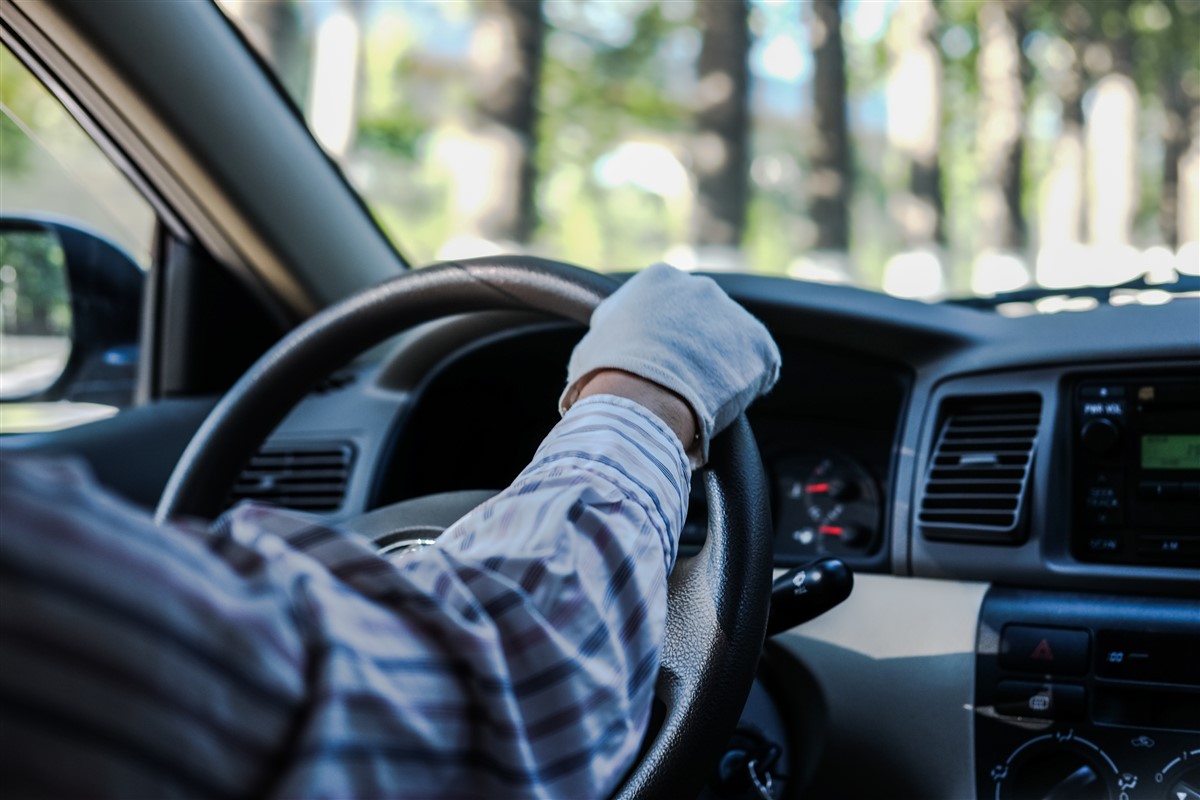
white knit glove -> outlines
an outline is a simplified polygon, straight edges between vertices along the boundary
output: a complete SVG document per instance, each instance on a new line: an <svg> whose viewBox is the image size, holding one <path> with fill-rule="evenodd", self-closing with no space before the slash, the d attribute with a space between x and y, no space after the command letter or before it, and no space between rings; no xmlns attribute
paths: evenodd
<svg viewBox="0 0 1200 800"><path fill-rule="evenodd" d="M711 438L728 426L754 399L770 390L779 377L780 352L764 326L731 298L710 278L690 275L663 264L655 264L631 278L595 309L590 321L590 329L571 354L566 388L560 399L559 410L564 414L576 398L587 378L600 369L618 369L643 377L680 395L691 407L698 423L698 440L687 448L696 466L707 461Z"/></svg>

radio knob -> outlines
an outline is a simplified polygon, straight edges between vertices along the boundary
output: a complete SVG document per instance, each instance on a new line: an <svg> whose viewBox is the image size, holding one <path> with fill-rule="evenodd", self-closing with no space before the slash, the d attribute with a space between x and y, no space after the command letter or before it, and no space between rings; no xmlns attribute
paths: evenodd
<svg viewBox="0 0 1200 800"><path fill-rule="evenodd" d="M1120 440L1120 429L1115 423L1108 419L1096 419L1088 422L1082 427L1080 436L1083 443L1089 450L1096 454L1102 454L1108 452Z"/></svg>

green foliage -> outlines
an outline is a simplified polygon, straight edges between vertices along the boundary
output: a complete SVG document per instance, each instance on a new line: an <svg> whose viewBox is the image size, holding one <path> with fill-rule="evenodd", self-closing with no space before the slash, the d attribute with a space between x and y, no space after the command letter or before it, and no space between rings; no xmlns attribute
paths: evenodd
<svg viewBox="0 0 1200 800"><path fill-rule="evenodd" d="M385 152L404 159L413 160L417 157L419 143L426 133L428 126L427 122L407 113L402 109L398 109L394 114L373 116L360 118L358 124L358 139L360 146Z"/></svg>
<svg viewBox="0 0 1200 800"><path fill-rule="evenodd" d="M15 174L26 168L30 146L29 139L14 119L25 118L36 102L36 95L30 90L34 79L7 49L0 47L0 172Z"/></svg>
<svg viewBox="0 0 1200 800"><path fill-rule="evenodd" d="M787 234L793 217L779 202L760 192L752 193L747 216L747 226L745 240L746 259L756 273L786 275L788 267L795 258L799 249Z"/></svg>
<svg viewBox="0 0 1200 800"><path fill-rule="evenodd" d="M57 238L50 234L39 232L9 232L0 233L0 306L3 310L4 332L31 335L69 335L71 316L64 255Z"/></svg>
<svg viewBox="0 0 1200 800"><path fill-rule="evenodd" d="M661 148L662 155L688 168L695 97L694 63L700 40L690 4L672 0L576 0L547 4L536 145L538 226L529 245L535 251L603 268L630 267L660 258L674 245L689 240L690 199L660 196L629 182L606 179L602 165L616 149L631 142ZM389 18L382 31L371 29L366 41L358 139L347 173L368 191L374 214L405 250L425 262L460 232L458 201L472 190L470 178L449 168L443 146L469 127L472 103L468 61L480 8L476 3L398 4L370 3L363 19ZM1172 87L1185 86L1192 109L1200 100L1200 3L1196 0L1020 0L1027 35L1022 43L1033 64L1027 88L1022 205L1028 218L1037 217L1042 182L1052 166L1062 115L1059 93L1063 60L1086 63L1084 92L1102 75L1105 48L1131 47L1134 79L1142 96L1140 244L1152 243L1162 177L1160 121ZM908 190L908 165L888 148L883 93L891 69L886 26L859 33L849 21L843 26L854 159L851 248L856 278L878 287L885 262L905 244L891 215L897 195ZM979 243L978 198L983 166L980 162L979 12L986 0L933 0L939 21L932 38L941 51L943 120L940 159L952 284L965 287ZM782 273L812 245L812 223L807 218L810 85L801 78L791 87L804 100L781 110L755 97L751 159L761 159L751 187L744 250L747 263L756 271ZM806 47L809 19L804 3L767 4L751 0L751 28L763 43L779 33ZM454 43L430 42L425 25L432 15ZM763 88L762 75L756 75L752 92Z"/></svg>
<svg viewBox="0 0 1200 800"><path fill-rule="evenodd" d="M26 168L30 143L24 132L8 115L4 114L0 118L0 172L10 174L17 174Z"/></svg>
<svg viewBox="0 0 1200 800"><path fill-rule="evenodd" d="M568 209L545 203L541 209L542 224L534 238L539 249L601 268L632 267L660 258L671 242L683 239L688 220L678 218L661 198L631 186L605 187L596 182L594 164L622 141L642 139L662 140L680 136L690 125L690 112L681 98L673 98L663 89L669 83L661 53L663 42L681 30L685 23L667 18L660 3L611 5L609 11L630 14L626 41L611 45L582 15L561 26L548 26L542 79L537 157L544 198L555 194L552 187L572 186Z"/></svg>

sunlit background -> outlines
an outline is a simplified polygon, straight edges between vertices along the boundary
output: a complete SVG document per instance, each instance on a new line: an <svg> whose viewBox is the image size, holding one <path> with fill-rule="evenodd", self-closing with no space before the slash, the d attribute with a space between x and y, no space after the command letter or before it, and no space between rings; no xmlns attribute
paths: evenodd
<svg viewBox="0 0 1200 800"><path fill-rule="evenodd" d="M425 2L375 0L221 0L221 5L257 47L401 251L414 263L518 249L605 269L625 269L663 259L684 267L742 270L845 282L921 299L1006 292L1028 286L1115 285L1143 276L1153 285L1197 272L1200 168L1200 1L898 0L695 2L688 0L480 0Z"/></svg>
<svg viewBox="0 0 1200 800"><path fill-rule="evenodd" d="M414 265L501 251L535 253L603 270L628 270L663 259L688 269L737 270L848 284L919 300L965 299L1008 315L1086 311L1100 303L1153 305L1200 288L1200 0L315 0L219 0L219 6L259 53L399 250ZM108 237L144 269L149 267L157 217L144 198L55 98L4 46L0 46L0 214L56 215ZM32 398L58 380L72 352L70 292L62 252L53 236L6 235L0 243L0 400ZM80 404L4 404L0 431L77 424Z"/></svg>

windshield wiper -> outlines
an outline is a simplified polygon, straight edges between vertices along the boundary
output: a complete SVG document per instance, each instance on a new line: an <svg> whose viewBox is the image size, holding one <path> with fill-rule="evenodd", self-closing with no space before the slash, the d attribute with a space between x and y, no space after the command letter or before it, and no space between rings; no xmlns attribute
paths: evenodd
<svg viewBox="0 0 1200 800"><path fill-rule="evenodd" d="M1172 294L1200 292L1200 276L1180 274L1173 283L1149 283L1144 276L1121 284L1109 286L1089 286L1062 288L1034 287L1001 293L993 296L953 298L944 302L975 308L992 309L1002 304L1013 303L1032 303L1048 297L1060 296L1070 298L1092 298L1103 303L1108 302L1112 292L1119 290L1133 291L1150 290L1164 291Z"/></svg>

